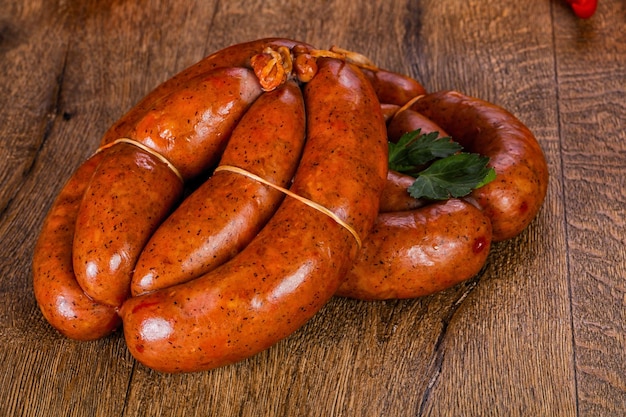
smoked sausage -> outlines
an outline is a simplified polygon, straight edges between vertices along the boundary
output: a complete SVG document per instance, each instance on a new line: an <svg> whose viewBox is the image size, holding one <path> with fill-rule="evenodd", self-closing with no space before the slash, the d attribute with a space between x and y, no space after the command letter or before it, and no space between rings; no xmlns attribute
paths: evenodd
<svg viewBox="0 0 626 417"><path fill-rule="evenodd" d="M402 106L409 102L412 99L426 93L425 88L416 80L408 76L384 69L363 69L364 74L368 77L374 88L378 98L381 103L392 104Z"/></svg>
<svg viewBox="0 0 626 417"><path fill-rule="evenodd" d="M125 143L117 143L101 152L109 155L95 171L79 211L74 240L73 263L77 281L90 297L99 302L116 307L130 294L131 274L142 248L156 228L166 217L182 195L183 182L198 175L217 162L235 125L251 104L262 92L253 71L243 68L220 68L192 79L183 87L162 98L139 119L127 138L148 149Z"/></svg>
<svg viewBox="0 0 626 417"><path fill-rule="evenodd" d="M548 181L548 169L544 154L534 135L523 123L508 111L494 104L453 91L441 91L428 94L415 102L410 108L421 113L446 130L452 138L463 146L465 151L478 153L490 158L489 166L493 167L496 173L496 179L484 186L473 191L469 197L477 203L491 220L493 228L493 241L500 241L512 238L524 230L535 217L542 205L547 191Z"/></svg>
<svg viewBox="0 0 626 417"><path fill-rule="evenodd" d="M425 201L411 197L407 189L413 184L416 178L389 169L387 176L387 180L381 196L379 212L383 213L399 211L404 211L416 209L425 205Z"/></svg>
<svg viewBox="0 0 626 417"><path fill-rule="evenodd" d="M238 67L230 67L217 69L192 79L169 94L159 99L139 117L122 138L129 138L141 143L165 158L179 171L184 180L194 178L217 163L234 127L248 108L260 95L262 91L256 75L250 69Z"/></svg>
<svg viewBox="0 0 626 417"><path fill-rule="evenodd" d="M121 308L125 338L131 354L143 364L157 370L171 372L196 371L213 368L242 360L269 347L298 329L318 311L336 291L342 278L348 271L358 252L357 236L365 237L372 227L378 211L378 203L387 172L387 147L385 127L379 104L371 85L360 71L352 65L337 60L318 58L318 73L304 88L307 117L307 141L291 190L296 194L320 204L352 228L355 234L328 215L292 197L286 198L274 216L247 247L231 260L209 273L186 283L128 299Z"/></svg>
<svg viewBox="0 0 626 417"><path fill-rule="evenodd" d="M209 73L220 68L250 68L250 58L263 52L266 48L271 47L277 48L283 46L291 49L297 46L303 52L309 50L310 46L304 43L293 40L281 38L263 38L226 47L207 56L198 62L186 68L153 89L150 93L145 96L107 130L102 139L101 145L112 142L122 137L128 137L140 119L160 100L186 86L190 80Z"/></svg>
<svg viewBox="0 0 626 417"><path fill-rule="evenodd" d="M78 211L72 251L74 269L78 283L90 297L100 303L118 308L130 294L130 281L135 262L147 240L183 194L183 183L166 164L133 144L120 143L103 151L104 156L90 181Z"/></svg>
<svg viewBox="0 0 626 417"><path fill-rule="evenodd" d="M440 126L419 112L409 109L405 109L400 111L397 111L388 123L388 127L387 129L389 141L396 143L404 133L415 131L419 129L421 134L426 134L434 132L438 132L440 138L449 137L450 135Z"/></svg>
<svg viewBox="0 0 626 417"><path fill-rule="evenodd" d="M376 300L414 298L429 295L453 286L474 276L479 272L487 260L491 243L491 222L480 210L469 203L460 199L451 199L441 202L437 202L415 210L380 214L370 235L364 242L363 247L352 268L337 291L338 296L368 300Z"/></svg>
<svg viewBox="0 0 626 417"><path fill-rule="evenodd" d="M274 213L285 195L281 192L238 173L219 170L181 203L181 204L154 233L140 255L131 281L131 293L136 295L184 282L208 272L231 258L248 244ZM281 187L288 187L298 166L305 137L305 112L301 90L294 81L288 81L277 89L262 95L255 101L234 130L220 162L220 166L236 166Z"/></svg>
<svg viewBox="0 0 626 417"><path fill-rule="evenodd" d="M103 157L103 153L98 153L83 163L66 183L48 212L35 247L33 259L33 290L38 305L46 321L67 338L86 341L93 340L106 336L116 329L122 321L114 308L96 302L89 298L78 284L73 271L72 254L72 246L76 219L80 203L93 173Z"/></svg>

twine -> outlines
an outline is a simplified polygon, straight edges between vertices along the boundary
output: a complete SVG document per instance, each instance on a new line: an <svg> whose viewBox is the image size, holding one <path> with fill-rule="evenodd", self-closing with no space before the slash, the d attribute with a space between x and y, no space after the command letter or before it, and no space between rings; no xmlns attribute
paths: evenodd
<svg viewBox="0 0 626 417"><path fill-rule="evenodd" d="M330 218L350 232L355 239L359 249L361 248L362 242L357 232L348 224L327 208L313 201L294 193L287 189L274 184L248 171L238 167L230 165L220 165L215 170L215 172L223 171L227 171L239 174L245 176L277 190L291 197L296 199L310 207L315 209L330 217Z"/></svg>
<svg viewBox="0 0 626 417"><path fill-rule="evenodd" d="M162 155L156 151L135 140L128 138L120 138L99 148L98 148L95 153L102 151L119 143L124 143L132 145L146 152L155 157L161 161L169 167L180 180L180 181L184 183L184 179L178 169L166 158Z"/></svg>

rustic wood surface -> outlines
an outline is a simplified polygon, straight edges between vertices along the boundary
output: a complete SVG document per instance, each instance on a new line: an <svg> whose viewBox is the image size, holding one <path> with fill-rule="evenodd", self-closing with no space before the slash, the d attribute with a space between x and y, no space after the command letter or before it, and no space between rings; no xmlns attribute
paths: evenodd
<svg viewBox="0 0 626 417"><path fill-rule="evenodd" d="M0 0L0 350L0 416L626 416L626 10L623 0L600 0L596 15L588 21L577 19L563 0L525 1L468 0L332 0L304 3L293 1L206 1L140 0L89 1ZM495 245L483 272L473 280L432 296L414 300L372 303L335 298L302 329L270 349L241 363L212 371L180 375L158 374L133 361L120 334L84 344L63 339L44 321L33 298L31 261L34 243L47 210L68 176L93 152L106 128L156 85L210 53L228 45L267 36L291 37L325 48L335 44L365 54L381 66L421 79L428 90L455 89L496 103L515 113L537 136L549 161L551 180L546 201L536 220L519 237Z"/></svg>

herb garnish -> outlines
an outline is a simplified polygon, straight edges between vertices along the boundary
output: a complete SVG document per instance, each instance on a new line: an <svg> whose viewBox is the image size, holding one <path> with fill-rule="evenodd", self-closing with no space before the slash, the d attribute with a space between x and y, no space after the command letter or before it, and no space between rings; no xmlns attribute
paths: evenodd
<svg viewBox="0 0 626 417"><path fill-rule="evenodd" d="M397 143L389 142L389 169L413 176L417 180L407 189L411 196L417 199L422 198L437 200L443 200L453 197L461 197L469 194L472 190L480 187L494 180L496 175L494 169L487 166L489 158L478 154L461 152L462 146L448 137L439 138L439 132L434 132L423 134L419 129L403 135Z"/></svg>

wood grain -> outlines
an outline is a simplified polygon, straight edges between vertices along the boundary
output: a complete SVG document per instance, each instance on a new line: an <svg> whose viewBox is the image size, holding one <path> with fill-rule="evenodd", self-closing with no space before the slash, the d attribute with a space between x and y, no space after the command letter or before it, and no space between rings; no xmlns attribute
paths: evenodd
<svg viewBox="0 0 626 417"><path fill-rule="evenodd" d="M626 413L626 235L626 179L624 175L626 164L626 107L623 98L626 91L626 55L623 48L626 41L626 16L624 3L605 3L599 10L600 19L587 22L560 20L555 27L555 40L559 94L561 146L568 241L568 264L571 283L571 299L573 315L573 341L575 351L580 413L584 415L613 415L617 412ZM603 39L604 47L600 49L593 45L595 39Z"/></svg>
<svg viewBox="0 0 626 417"><path fill-rule="evenodd" d="M575 18L564 1L520 2L432 0L408 1L329 0L307 4L286 0L177 2L169 0L59 1L5 0L0 12L0 266L0 416L516 416L621 416L626 414L626 112L626 5L620 0L600 0L597 14L587 22ZM238 364L206 372L180 375L158 374L133 361L119 332L97 342L81 343L63 339L43 320L32 294L31 260L34 242L52 200L77 166L94 151L105 129L155 86L218 48L266 36L292 37L326 48L334 44L363 53L383 67L413 75L430 90L454 89L494 102L512 111L534 131L546 154L551 176L547 199L535 222L519 237L495 245L483 271L472 280L435 295L414 300L369 302L336 298L299 331L268 350Z"/></svg>

